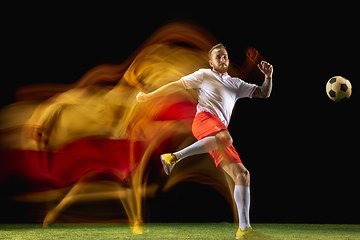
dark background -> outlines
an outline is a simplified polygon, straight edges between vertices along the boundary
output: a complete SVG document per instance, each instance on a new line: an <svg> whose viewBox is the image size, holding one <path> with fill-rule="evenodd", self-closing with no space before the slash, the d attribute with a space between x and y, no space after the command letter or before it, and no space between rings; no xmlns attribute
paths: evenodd
<svg viewBox="0 0 360 240"><path fill-rule="evenodd" d="M229 128L234 138L234 144L244 163L251 172L252 184L252 221L258 222L353 223L360 223L357 195L359 189L357 152L359 132L358 55L358 17L355 13L356 6L309 5L292 3L278 5L257 3L253 4L238 2L233 6L224 2L212 6L210 1L201 8L181 2L169 2L167 6L137 2L133 4L110 4L58 5L54 3L42 5L27 4L11 5L4 8L5 16L2 32L2 68L1 106L14 102L14 93L17 87L35 83L74 83L86 72L93 67L103 63L120 64L131 54L156 30L167 23L174 21L186 21L202 27L226 45L232 62L241 65L245 58L244 48L254 46L274 67L274 85L271 99L239 99ZM336 75L344 76L352 82L353 94L348 102L340 103L331 102L324 91L327 80ZM186 195L186 190L196 192L197 187L185 185L178 191ZM203 188L204 194L211 197L211 190Z"/></svg>

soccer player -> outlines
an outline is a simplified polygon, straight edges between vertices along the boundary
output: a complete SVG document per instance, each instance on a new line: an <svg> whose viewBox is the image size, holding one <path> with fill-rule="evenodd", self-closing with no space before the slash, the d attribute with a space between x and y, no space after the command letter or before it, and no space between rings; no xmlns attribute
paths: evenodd
<svg viewBox="0 0 360 240"><path fill-rule="evenodd" d="M166 174L170 174L175 164L187 157L198 154L209 153L213 158L217 168L228 174L235 183L234 194L234 199L236 203L239 217L239 228L236 234L236 238L240 239L257 234L251 227L249 218L250 200L250 174L243 164L233 145L233 140L227 128L230 120L234 105L238 98L268 98L272 90L272 82L273 66L266 61L262 61L257 65L259 69L265 76L262 86L248 83L238 78L232 77L228 75L229 57L226 49L224 45L220 43L212 47L209 52L209 63L212 69L201 69L189 75L183 77L179 80L168 84L150 93L146 93L140 92L137 96L138 102L144 102L150 99L170 94L183 89L196 89L198 93L198 97L197 112L192 125L192 132L198 141L180 151L161 155L161 160Z"/></svg>

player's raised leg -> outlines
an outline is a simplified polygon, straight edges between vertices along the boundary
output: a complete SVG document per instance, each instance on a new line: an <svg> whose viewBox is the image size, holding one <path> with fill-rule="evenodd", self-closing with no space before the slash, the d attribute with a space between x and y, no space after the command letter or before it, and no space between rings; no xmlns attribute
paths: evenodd
<svg viewBox="0 0 360 240"><path fill-rule="evenodd" d="M163 165L166 174L170 174L175 164L181 160L187 157L194 155L206 153L210 152L216 149L221 149L229 147L233 141L231 136L227 130L221 130L214 136L210 136L206 137L179 151L174 153L169 153L161 155L161 161Z"/></svg>
<svg viewBox="0 0 360 240"><path fill-rule="evenodd" d="M161 155L161 161L163 165L166 174L170 174L175 164L181 160L185 158L190 156L209 152L214 150L218 148L218 146L216 136L210 136L196 142L189 146L177 152L173 153L169 153Z"/></svg>

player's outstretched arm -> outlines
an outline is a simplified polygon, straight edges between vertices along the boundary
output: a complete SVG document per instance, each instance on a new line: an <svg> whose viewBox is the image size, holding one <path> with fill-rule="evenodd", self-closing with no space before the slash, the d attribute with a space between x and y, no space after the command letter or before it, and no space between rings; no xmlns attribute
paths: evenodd
<svg viewBox="0 0 360 240"><path fill-rule="evenodd" d="M260 71L265 75L265 79L262 85L256 88L252 96L252 97L261 98L269 98L272 90L272 82L273 66L267 62L265 61L261 61L261 63L257 65Z"/></svg>
<svg viewBox="0 0 360 240"><path fill-rule="evenodd" d="M137 101L140 102L145 102L153 98L159 97L171 94L173 93L184 89L183 82L182 84L181 80L177 80L179 81L172 82L161 87L154 91L150 93L139 92L136 97Z"/></svg>

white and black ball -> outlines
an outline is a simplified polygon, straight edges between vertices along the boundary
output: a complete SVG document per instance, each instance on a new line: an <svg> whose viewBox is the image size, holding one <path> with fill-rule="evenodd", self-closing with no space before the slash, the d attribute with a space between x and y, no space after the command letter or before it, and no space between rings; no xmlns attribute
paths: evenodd
<svg viewBox="0 0 360 240"><path fill-rule="evenodd" d="M331 78L330 78L326 85L326 92L329 98L334 101L337 102L342 102L346 100L351 96L352 92L352 86L349 80L341 76L335 76Z"/></svg>

